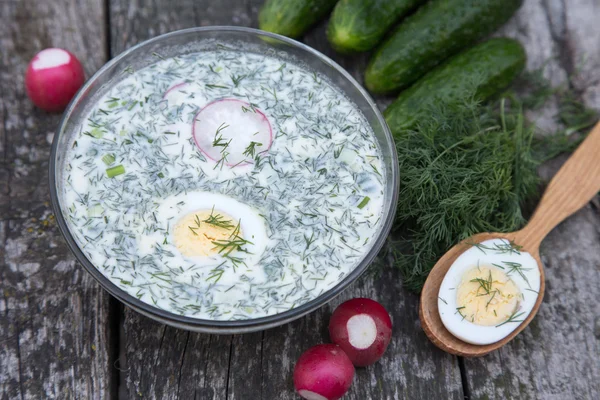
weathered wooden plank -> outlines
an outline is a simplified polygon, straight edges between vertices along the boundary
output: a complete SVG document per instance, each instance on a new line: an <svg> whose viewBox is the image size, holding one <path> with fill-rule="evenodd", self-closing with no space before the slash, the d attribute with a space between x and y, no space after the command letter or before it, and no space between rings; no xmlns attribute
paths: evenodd
<svg viewBox="0 0 600 400"><path fill-rule="evenodd" d="M25 0L0 2L0 105L1 186L0 201L1 220L0 225L0 286L2 293L0 300L0 399L77 398L107 398L111 393L112 372L108 320L109 298L75 262L59 234L49 208L47 174L50 142L61 115L49 115L34 108L25 96L23 78L28 61L42 48L55 46L68 48L80 57L89 75L105 61L105 31L103 22L103 2L99 0L74 2L62 0L47 2ZM89 24L89 15L94 15L98 22Z"/></svg>
<svg viewBox="0 0 600 400"><path fill-rule="evenodd" d="M505 36L518 39L526 49L527 57L527 69L531 71L543 69L544 75L555 87L567 85L568 78L571 74L570 57L564 53L564 44L556 41L556 30L560 31L560 27L551 27L551 23L555 22L560 24L560 19L552 7L556 1L538 0L525 0L522 6L515 16L493 36ZM553 132L556 128L555 116L558 109L558 101L555 97L547 102L542 109L529 113L528 117L536 122L539 128L548 132Z"/></svg>
<svg viewBox="0 0 600 400"><path fill-rule="evenodd" d="M263 359L270 359L269 355L263 355L265 348L264 343L266 332L258 332L250 334L238 335L234 336L231 345L231 352L229 365L227 399L243 400L248 398L249 389L256 394L257 399L265 398L265 387L270 387L270 380L268 377L266 382L262 382L265 377L263 366Z"/></svg>
<svg viewBox="0 0 600 400"><path fill-rule="evenodd" d="M126 308L125 312L124 335L125 339L124 348L125 354L122 360L122 372L124 388L124 397L129 398L184 399L197 397L202 399L207 398L225 398L227 371L230 356L231 336L214 336L194 334L186 331L172 328L152 321Z"/></svg>
<svg viewBox="0 0 600 400"><path fill-rule="evenodd" d="M538 315L526 330L504 348L481 359L465 360L467 391L473 399L504 398L537 399L561 399L566 398L585 399L598 398L600 391L598 380L600 376L600 305L594 295L600 291L600 217L597 210L588 207L557 228L543 243L541 251L546 270L546 294ZM529 57L528 68L533 70L545 65L546 76L556 85L571 85L582 94L581 98L590 106L600 110L600 57L597 51L600 33L595 27L600 16L600 4L594 0L567 1L563 0L526 0L518 15L506 26L501 34L517 38L525 45ZM549 132L557 129L556 122L552 117L556 112L556 100L534 115ZM542 171L546 180L558 168L555 163Z"/></svg>
<svg viewBox="0 0 600 400"><path fill-rule="evenodd" d="M600 31L597 25L600 14L600 2L593 0L563 0L561 3L563 12L558 14L564 17L564 33L562 37L572 61L572 70L576 72L573 82L574 87L580 91L583 99L588 106L600 110L600 56L598 52L598 43L600 43Z"/></svg>
<svg viewBox="0 0 600 400"><path fill-rule="evenodd" d="M221 0L217 1L201 0L179 0L175 2L160 0L135 0L131 1L115 0L108 0L110 5L111 39L111 50L113 56L142 41L172 31L193 27L216 25L236 25L252 27L257 27L257 13L262 0Z"/></svg>
<svg viewBox="0 0 600 400"><path fill-rule="evenodd" d="M124 319L125 332L123 345L127 360L123 373L128 395L140 394L145 398L185 398L218 399L227 397L233 399L296 399L293 389L292 378L293 365L301 352L316 344L328 341L327 324L333 306L345 299L357 296L366 296L378 299L391 311L396 328L393 341L384 360L375 366L358 370L348 399L447 398L459 399L462 395L460 373L456 359L437 350L427 341L418 324L417 297L402 290L397 272L389 270L376 281L366 277L331 305L288 325L261 333L236 336L215 336L179 333L127 310ZM212 2L208 1L152 2L110 0L111 46L113 55L143 40L161 33L194 26L224 24L256 26L256 16L261 0ZM306 43L334 58L359 79L367 61L367 56L341 58L332 51L324 38L325 23L306 36ZM166 341L179 341L179 344L169 344L169 351L163 351ZM157 371L170 376L167 381L156 376ZM160 385L155 383L158 378L164 382Z"/></svg>
<svg viewBox="0 0 600 400"><path fill-rule="evenodd" d="M122 374L124 387L122 395L126 398L179 399L223 399L227 397L228 373L232 356L232 335L219 336L198 334L165 326L140 315L129 309L125 309L124 334L124 353ZM240 373L245 374L249 363L241 356L242 362ZM253 388L240 382L240 389L246 388L251 391ZM239 351L245 352L248 347L242 346Z"/></svg>

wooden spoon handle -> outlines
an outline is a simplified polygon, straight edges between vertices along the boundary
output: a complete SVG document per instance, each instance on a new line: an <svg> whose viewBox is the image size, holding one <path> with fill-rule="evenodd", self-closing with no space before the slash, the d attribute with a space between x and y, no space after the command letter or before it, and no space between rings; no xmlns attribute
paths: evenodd
<svg viewBox="0 0 600 400"><path fill-rule="evenodd" d="M541 242L548 233L562 221L586 205L600 190L600 124L599 122L553 178L549 184L535 212L527 226L519 233L521 244L527 248L538 248Z"/></svg>

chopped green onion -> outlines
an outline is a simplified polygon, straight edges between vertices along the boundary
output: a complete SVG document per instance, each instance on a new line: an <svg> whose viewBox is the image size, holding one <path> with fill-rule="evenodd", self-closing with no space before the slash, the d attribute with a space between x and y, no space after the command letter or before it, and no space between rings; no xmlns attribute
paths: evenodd
<svg viewBox="0 0 600 400"><path fill-rule="evenodd" d="M368 196L365 196L361 202L359 203L357 207L360 209L362 209L369 203L370 199Z"/></svg>
<svg viewBox="0 0 600 400"><path fill-rule="evenodd" d="M102 157L102 160L107 166L113 164L115 160L115 156L112 154L107 154Z"/></svg>
<svg viewBox="0 0 600 400"><path fill-rule="evenodd" d="M98 139L103 137L103 132L98 128L93 128L90 133L91 136Z"/></svg>
<svg viewBox="0 0 600 400"><path fill-rule="evenodd" d="M86 210L89 217L97 217L101 216L104 210L104 208L99 204L95 204L97 205L92 206Z"/></svg>
<svg viewBox="0 0 600 400"><path fill-rule="evenodd" d="M164 178L164 174L161 172L160 172L157 174L159 178Z"/></svg>
<svg viewBox="0 0 600 400"><path fill-rule="evenodd" d="M117 166L110 168L106 169L107 174L109 178L112 178L125 173L125 168L122 166L124 165L117 165Z"/></svg>

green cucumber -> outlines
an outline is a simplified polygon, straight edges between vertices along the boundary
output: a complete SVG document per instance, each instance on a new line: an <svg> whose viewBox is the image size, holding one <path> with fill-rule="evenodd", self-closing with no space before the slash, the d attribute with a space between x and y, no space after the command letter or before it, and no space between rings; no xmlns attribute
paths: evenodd
<svg viewBox="0 0 600 400"><path fill-rule="evenodd" d="M361 52L370 50L379 43L385 34L399 19L417 6L425 2L425 0L340 0L335 6L328 25L327 36L334 49L342 53Z"/></svg>
<svg viewBox="0 0 600 400"><path fill-rule="evenodd" d="M385 118L393 134L398 136L404 130L412 128L418 123L419 116L428 111L427 106L437 106L464 101L465 95L472 96L474 89L476 99L483 101L496 94L511 83L524 68L526 60L526 54L521 44L516 40L504 38L494 38L480 44L454 57L430 72L408 89L402 92L399 96L384 112Z"/></svg>
<svg viewBox="0 0 600 400"><path fill-rule="evenodd" d="M383 93L395 91L407 87L434 67L462 49L470 46L482 38L493 32L507 21L521 5L522 0L433 0L422 7L414 14L404 20L390 37L380 46L368 65L365 75L365 83L368 89L375 93Z"/></svg>
<svg viewBox="0 0 600 400"><path fill-rule="evenodd" d="M262 7L259 14L259 27L263 30L279 34L293 38L297 38L301 36L314 24L324 18L334 6L337 0L267 0Z"/></svg>

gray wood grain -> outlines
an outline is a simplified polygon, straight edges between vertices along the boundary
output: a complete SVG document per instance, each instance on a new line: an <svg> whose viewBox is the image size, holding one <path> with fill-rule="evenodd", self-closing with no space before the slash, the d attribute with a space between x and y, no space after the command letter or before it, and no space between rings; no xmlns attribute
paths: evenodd
<svg viewBox="0 0 600 400"><path fill-rule="evenodd" d="M584 399L600 397L600 306L596 295L600 290L600 216L597 208L589 206L555 230L543 244L542 251L547 270L547 294L537 319L516 339L500 351L478 360L459 360L464 367L466 387L462 387L458 360L432 347L420 328L417 314L418 298L402 289L397 272L388 268L380 277L365 276L338 299L309 316L282 327L248 335L218 336L191 333L161 325L126 308L111 309L109 298L71 257L53 222L48 203L47 162L51 137L60 117L34 109L23 92L23 74L30 58L42 48L54 46L69 48L83 61L88 76L105 62L108 44L112 56L143 40L172 30L205 25L230 25L257 26L257 13L262 0L80 0L0 0L0 244L0 290L0 399L27 398L111 398L118 398L195 399L296 399L291 379L293 366L300 353L314 344L328 341L327 326L330 313L342 300L361 295L381 301L393 316L394 336L384 359L372 367L358 369L348 399L461 398L464 392L475 399L499 398ZM588 105L600 109L600 31L597 27L600 5L597 0L567 0L545 0L525 0L522 10L497 34L516 37L526 46L530 70L546 64L545 74L556 85L571 85ZM369 55L346 57L337 56L326 42L324 22L308 33L303 41L333 58L360 80ZM530 116L550 132L556 129L556 99ZM123 328L119 344L111 328L117 317ZM382 109L391 98L376 98ZM121 352L117 365L113 353L119 345ZM111 24L108 33L105 16Z"/></svg>
<svg viewBox="0 0 600 400"><path fill-rule="evenodd" d="M110 33L112 57L135 44L158 35L185 28L214 25L235 25L253 27L257 27L257 16L262 0L221 0L217 1L203 0L179 0L175 1L161 0L109 0L111 29Z"/></svg>
<svg viewBox="0 0 600 400"><path fill-rule="evenodd" d="M43 1L0 1L0 144L1 148L0 235L0 399L80 398L101 399L109 396L112 389L112 364L108 324L109 298L82 268L75 263L58 231L49 207L47 175L50 143L60 118L59 114L47 114L34 108L25 96L23 79L27 63L41 49L54 46L67 48L81 59L89 75L105 62L105 31L103 22L103 4L101 0L71 1ZM97 19L97 23L86 22L91 14Z"/></svg>

